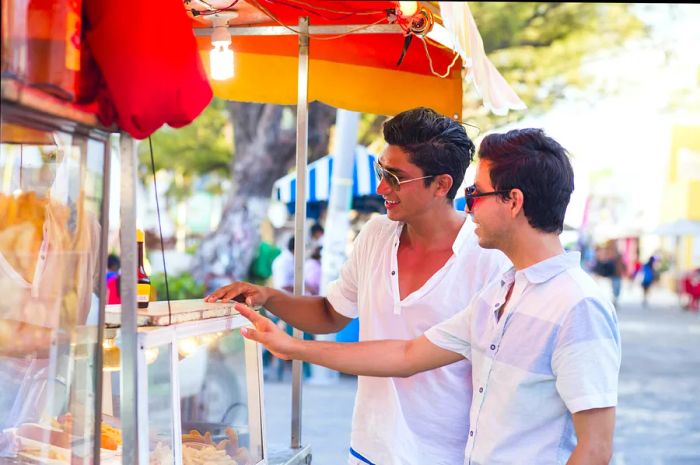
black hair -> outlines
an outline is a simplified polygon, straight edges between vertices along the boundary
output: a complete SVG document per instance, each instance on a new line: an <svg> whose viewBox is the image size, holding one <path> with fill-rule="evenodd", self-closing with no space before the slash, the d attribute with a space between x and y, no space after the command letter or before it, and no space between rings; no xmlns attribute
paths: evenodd
<svg viewBox="0 0 700 465"><path fill-rule="evenodd" d="M490 162L490 179L494 189L508 191L516 188L521 190L524 195L523 209L530 225L534 228L551 233L555 232L560 233L563 229L564 217L574 186L574 175L567 152L558 142L546 135L542 129L529 128L517 130L511 130L506 133L489 135L484 138L479 149L479 158Z"/></svg>
<svg viewBox="0 0 700 465"><path fill-rule="evenodd" d="M324 229L319 223L315 223L311 226L310 231L311 235L313 235L317 232L319 232L322 234L324 233Z"/></svg>
<svg viewBox="0 0 700 465"><path fill-rule="evenodd" d="M294 236L293 236L289 238L287 246L288 250L293 253L294 251L295 244L295 240Z"/></svg>
<svg viewBox="0 0 700 465"><path fill-rule="evenodd" d="M384 123L383 130L384 138L388 144L397 146L408 154L412 163L421 168L425 176L434 176L442 174L448 174L452 177L453 185L447 195L448 200L453 200L463 181L465 173L474 156L475 147L461 123L438 113L428 108L420 107L398 114ZM423 183L428 187L435 178L426 178Z"/></svg>
<svg viewBox="0 0 700 465"><path fill-rule="evenodd" d="M109 254L108 257L107 264L107 268L110 269L114 268L119 269L120 265L120 260L118 256L114 254Z"/></svg>

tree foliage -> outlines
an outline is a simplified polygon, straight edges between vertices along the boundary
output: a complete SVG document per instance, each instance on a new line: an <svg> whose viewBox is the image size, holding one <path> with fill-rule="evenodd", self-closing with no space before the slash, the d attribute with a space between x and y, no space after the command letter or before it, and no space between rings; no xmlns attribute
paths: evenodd
<svg viewBox="0 0 700 465"><path fill-rule="evenodd" d="M184 128L175 129L165 126L154 133L151 137L153 148L155 171L166 170L173 172L184 183L172 186L168 194L176 198L183 198L190 194L192 181L195 176L210 175L226 179L230 174L230 165L234 151L232 125L229 119L226 102L215 98L196 120ZM140 178L144 184L151 179L152 174L149 141L145 140L139 144ZM217 189L212 185L212 191Z"/></svg>
<svg viewBox="0 0 700 465"><path fill-rule="evenodd" d="M496 117L481 106L481 101L471 86L465 84L463 115L466 120L474 122L484 130L523 118L528 115L545 111L564 96L566 89L586 87L588 79L580 73L582 61L608 49L624 46L625 41L644 33L644 24L634 15L631 4L512 2L470 2L470 8L477 24L488 57L529 108L525 111L510 112L506 117Z"/></svg>

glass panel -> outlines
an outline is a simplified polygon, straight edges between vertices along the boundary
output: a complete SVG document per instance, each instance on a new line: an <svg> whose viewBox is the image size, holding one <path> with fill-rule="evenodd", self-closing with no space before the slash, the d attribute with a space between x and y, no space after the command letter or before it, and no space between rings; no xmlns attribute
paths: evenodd
<svg viewBox="0 0 700 465"><path fill-rule="evenodd" d="M172 407L171 350L172 344L144 349L148 375L148 415L150 464L161 465L174 464L173 446L174 438L174 413Z"/></svg>
<svg viewBox="0 0 700 465"><path fill-rule="evenodd" d="M147 413L144 417L147 430L140 433L148 438L149 461L150 465L171 465L175 463L174 454L174 437L175 413L173 409L173 385L171 373L172 355L171 350L172 344L168 343L152 347L146 347L139 355L145 368L144 376L147 412L140 412L139 415ZM120 343L120 336L115 337L117 330L109 328L105 330L104 355L102 418L102 438L101 465L120 465L122 461L122 434L120 417Z"/></svg>
<svg viewBox="0 0 700 465"><path fill-rule="evenodd" d="M12 110L3 113L0 135L0 311L0 457L10 458L19 463L93 463L96 402L96 353L98 330L100 273L98 263L100 244L102 192L105 147L104 142L57 131L41 130L10 122Z"/></svg>
<svg viewBox="0 0 700 465"><path fill-rule="evenodd" d="M237 329L228 331L187 338L178 341L179 369L183 442L183 463L187 465L212 461L223 464L253 465L262 459L259 428L251 428L250 416L260 417L260 402L249 402L248 385L259 386L257 367L251 366L247 371L244 340Z"/></svg>

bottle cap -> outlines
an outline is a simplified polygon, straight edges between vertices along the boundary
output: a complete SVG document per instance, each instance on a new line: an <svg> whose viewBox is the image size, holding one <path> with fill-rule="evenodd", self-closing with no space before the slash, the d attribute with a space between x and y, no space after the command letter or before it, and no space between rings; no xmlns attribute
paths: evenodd
<svg viewBox="0 0 700 465"><path fill-rule="evenodd" d="M136 238L137 242L144 242L145 240L145 235L143 230L139 229L137 229L136 232Z"/></svg>

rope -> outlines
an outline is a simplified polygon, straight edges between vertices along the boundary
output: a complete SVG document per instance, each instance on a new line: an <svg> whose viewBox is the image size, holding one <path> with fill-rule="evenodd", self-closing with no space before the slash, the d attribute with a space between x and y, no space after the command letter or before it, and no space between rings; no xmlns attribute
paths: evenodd
<svg viewBox="0 0 700 465"><path fill-rule="evenodd" d="M154 190L156 202L157 214L159 230L161 250L166 290L166 295L168 306L168 324L172 324L172 315L169 290L168 278L164 250L164 246L161 221L161 218L159 206L157 186L155 164L154 159L154 155L151 136L148 137L149 142L150 156L153 175L154 183Z"/></svg>

